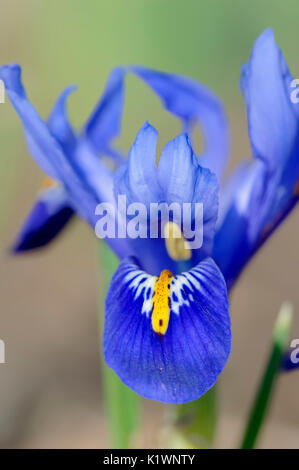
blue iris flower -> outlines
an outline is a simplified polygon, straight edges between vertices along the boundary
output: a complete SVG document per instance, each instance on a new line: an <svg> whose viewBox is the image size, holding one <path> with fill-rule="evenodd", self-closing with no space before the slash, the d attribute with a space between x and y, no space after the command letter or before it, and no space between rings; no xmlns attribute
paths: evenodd
<svg viewBox="0 0 299 470"><path fill-rule="evenodd" d="M218 183L214 173L200 165L193 152L188 136L196 123L200 123L207 142L200 163L211 161L212 170L219 176L223 172L228 146L226 120L220 102L206 87L186 78L153 71L141 67L119 68L112 73L103 96L79 138L74 137L66 118L64 102L65 95L55 108L58 112L46 124L39 116L28 100L21 82L19 66L13 65L0 68L0 76L4 81L7 93L21 119L30 152L42 169L63 188L67 196L67 204L94 228L96 224L95 208L99 202L115 203L117 194L125 194L129 202L142 202L146 205L154 201L167 203L202 202L205 207L203 222L203 244L200 250L193 251L188 260L188 271L182 272L182 264L171 256L164 239L108 239L107 241L122 261L112 280L106 302L104 338L104 354L107 362L126 384L145 397L171 403L181 403L198 398L214 384L225 365L231 349L231 335L226 284L221 272L210 256L212 249L218 210ZM157 130L146 123L140 131L126 161L119 167L115 174L105 166L100 155L103 148L103 140L110 142L117 132L122 109L124 74L132 71L148 84L162 99L166 108L180 118L185 132L167 144L156 167ZM65 145L71 135L72 145Z"/></svg>
<svg viewBox="0 0 299 470"><path fill-rule="evenodd" d="M298 166L296 162L297 142L297 107L290 100L290 84L292 79L271 30L267 30L257 39L249 62L243 67L241 85L247 106L248 124L254 159L241 164L227 183L222 183L229 148L227 125L223 109L217 98L205 87L185 77L158 72L141 67L117 68L112 72L103 95L80 135L76 136L68 121L65 110L66 91L58 101L48 123L43 122L28 100L21 82L19 65L3 66L0 71L8 95L22 121L30 153L48 176L58 182L57 190L65 195L65 207L75 212L94 228L97 221L94 208L101 202L116 204L117 195L125 194L129 202L141 202L147 205L152 202L204 203L203 246L191 252L184 263L175 256L161 237L154 239L111 238L106 240L122 261L111 282L106 301L104 340L104 354L107 362L127 385L143 396L169 403L181 403L198 398L214 384L225 365L230 352L231 338L227 293L248 261L290 211L297 201ZM160 97L166 109L182 121L183 133L166 145L156 166L157 131L147 123L141 129L125 162L111 143L119 132L124 98L124 78L128 72L136 74ZM52 211L46 211L46 215L27 223L19 244L20 250L26 237L36 230L47 243L44 233ZM197 123L204 134L205 147L203 154L196 158L192 149L192 132ZM113 173L101 158L103 154L110 155L118 170ZM220 184L220 209L218 217L218 180ZM66 221L57 225L59 231ZM62 206L57 204L58 215Z"/></svg>

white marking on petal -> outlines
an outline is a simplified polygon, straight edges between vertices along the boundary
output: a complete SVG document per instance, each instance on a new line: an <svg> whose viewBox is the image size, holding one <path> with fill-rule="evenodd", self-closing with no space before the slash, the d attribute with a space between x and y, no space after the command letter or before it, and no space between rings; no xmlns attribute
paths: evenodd
<svg viewBox="0 0 299 470"><path fill-rule="evenodd" d="M134 300L136 300L142 293L143 297L143 304L141 313L146 315L148 318L151 313L153 308L153 302L154 288L157 278L156 276L150 275L140 270L133 270L127 274L125 278L125 282L128 282L128 287L135 292Z"/></svg>
<svg viewBox="0 0 299 470"><path fill-rule="evenodd" d="M202 281L206 278L203 274L204 267L194 267L192 270L173 277L170 283L170 292L169 290L171 312L177 315L180 313L180 309L183 305L190 306L190 303L194 302L194 297L192 293L199 291L203 291ZM137 270L132 267L125 277L125 282L128 282L128 287L135 292L134 299L135 300L143 294L143 304L141 313L146 315L148 318L151 314L153 309L153 298L155 285L157 280L157 276L150 275L141 270ZM205 270L210 274L212 274L209 270Z"/></svg>

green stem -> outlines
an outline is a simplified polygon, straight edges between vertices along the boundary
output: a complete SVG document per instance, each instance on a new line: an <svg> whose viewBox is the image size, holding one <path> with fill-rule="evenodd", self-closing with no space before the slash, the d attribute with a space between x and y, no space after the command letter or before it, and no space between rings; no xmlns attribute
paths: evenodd
<svg viewBox="0 0 299 470"><path fill-rule="evenodd" d="M292 306L286 302L282 306L275 324L273 332L273 343L271 352L259 387L256 396L254 403L251 410L249 419L241 446L242 449L250 449L254 448L255 444L269 408L270 400L273 394L275 384L281 364L282 359L287 348L290 336L290 332L292 320Z"/></svg>
<svg viewBox="0 0 299 470"><path fill-rule="evenodd" d="M199 399L182 405L178 405L170 409L171 423L170 433L168 437L168 443L171 447L178 448L211 448L213 443L215 432L217 416L217 389L215 384L208 392Z"/></svg>
<svg viewBox="0 0 299 470"><path fill-rule="evenodd" d="M112 370L106 366L102 354L102 377L104 396L105 410L109 425L110 435L113 448L119 448L124 449L130 447L132 436L138 425L139 419L139 396L123 384ZM100 297L99 320L101 331L103 331L104 319L104 301L108 287L112 276L116 269L119 261L109 248L104 243L100 243L99 258L99 265L101 273L102 287Z"/></svg>

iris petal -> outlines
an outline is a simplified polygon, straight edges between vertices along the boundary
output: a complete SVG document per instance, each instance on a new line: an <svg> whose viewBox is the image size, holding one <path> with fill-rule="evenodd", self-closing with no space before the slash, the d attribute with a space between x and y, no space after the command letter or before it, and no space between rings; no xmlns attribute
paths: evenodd
<svg viewBox="0 0 299 470"><path fill-rule="evenodd" d="M217 175L218 180L220 180L226 167L229 153L229 137L227 121L222 104L216 96L205 86L196 81L180 75L164 73L144 67L136 66L118 67L111 72L103 95L87 124L85 130L86 139L97 150L108 152L115 152L110 144L106 144L119 134L124 102L124 80L127 73L133 73L145 82L158 96L167 110L181 120L183 130L187 132L192 141L194 125L198 124L203 133L204 141L204 151L201 157L201 165L208 168Z"/></svg>
<svg viewBox="0 0 299 470"><path fill-rule="evenodd" d="M150 236L150 227L157 222L150 216L153 203L161 205L166 204L170 214L166 213L165 217L174 217L170 210L171 204L175 203L180 211L181 225L180 229L189 232L188 239L194 239L196 230L203 233L203 239L192 250L192 265L196 264L203 259L211 254L213 243L218 210L218 185L216 177L209 169L200 167L199 160L194 154L186 134L181 134L166 145L162 153L158 166L156 164L156 154L157 132L150 124L146 123L139 132L135 141L129 153L128 161L121 166L116 173L114 184L116 196L125 195L128 204L138 202L145 204L147 217L144 221L146 233ZM164 239L160 235L156 238L152 237L145 240L138 238L127 240L132 249L128 254L133 255L142 261L142 267L150 273L158 274L163 268L172 269L176 273L178 269L174 264L167 252ZM184 226L183 203L190 216L190 227ZM199 219L196 204L203 204L203 220L194 220ZM159 257L153 256L155 252L159 252ZM161 215L162 223L166 222Z"/></svg>
<svg viewBox="0 0 299 470"><path fill-rule="evenodd" d="M113 196L112 185L112 178L108 169L104 167L94 154L86 150L86 154L80 153L76 159L62 151L60 143L54 138L45 122L40 117L27 98L21 80L21 68L16 64L1 66L0 71L0 77L4 82L7 94L21 119L30 152L40 167L53 179L61 183L67 192L69 199L69 203L76 213L94 228L98 220L94 210L101 201L111 201ZM126 240L106 239L117 255L121 257L126 255Z"/></svg>
<svg viewBox="0 0 299 470"><path fill-rule="evenodd" d="M116 68L111 73L107 82L103 95L88 120L83 133L83 138L85 138L96 152L106 152L113 155L117 161L121 159L119 154L110 147L110 143L112 139L119 135L121 127L121 123L124 101L124 81L125 69L121 68Z"/></svg>
<svg viewBox="0 0 299 470"><path fill-rule="evenodd" d="M259 215L256 227L251 229L252 233L259 237L262 225L271 224L287 209L294 196L294 192L299 176L298 151L299 145L298 106L291 101L292 88L290 86L291 76L282 52L276 43L272 29L267 29L255 42L249 62L243 68L241 79L241 85L246 101L248 120L248 129L254 155L265 164L263 179L264 189L260 196L259 209Z"/></svg>
<svg viewBox="0 0 299 470"><path fill-rule="evenodd" d="M185 202L193 205L199 203L203 204L203 245L198 249L192 250L193 264L197 264L198 262L211 254L218 212L218 183L216 177L209 169L200 167L200 161L194 154L186 134L182 134L168 143L163 150L158 167L158 176L161 187L163 187L163 199L169 204L176 202L182 206Z"/></svg>
<svg viewBox="0 0 299 470"><path fill-rule="evenodd" d="M290 97L291 88L287 89L285 79L286 63L281 51L275 41L272 29L268 29L260 35L254 45L249 62L243 66L241 78L241 87L246 101L248 118L249 135L255 156L266 161L271 169L275 168L285 160L291 151L297 128L296 118Z"/></svg>
<svg viewBox="0 0 299 470"><path fill-rule="evenodd" d="M275 41L273 31L268 28L255 42L249 62L243 66L241 78L241 88L245 97L248 119L248 131L255 159L251 164L241 165L223 193L225 202L222 206L215 240L213 256L220 267L229 285L235 281L247 262L287 215L299 199L298 191L299 167L298 160L299 138L298 106L291 102L291 76L282 53Z"/></svg>
<svg viewBox="0 0 299 470"><path fill-rule="evenodd" d="M181 203L193 200L194 196L197 173L199 167L198 160L194 154L186 134L182 134L168 143L163 149L159 163L157 175L162 189L164 186L165 199L170 202L177 202Z"/></svg>
<svg viewBox="0 0 299 470"><path fill-rule="evenodd" d="M76 90L76 86L69 86L63 91L57 100L52 110L48 119L48 125L51 133L56 139L60 144L63 150L68 154L72 154L76 146L77 138L68 118L66 108L66 103L67 99L72 92Z"/></svg>
<svg viewBox="0 0 299 470"><path fill-rule="evenodd" d="M169 322L166 334L159 334L154 331L151 318L155 287L157 278L144 273L131 257L122 261L113 278L107 295L103 344L105 360L125 384L144 397L168 403L182 403L197 399L213 386L226 363L231 349L231 336L226 285L222 275L212 259L205 260L188 272L170 278L169 289Z"/></svg>
<svg viewBox="0 0 299 470"><path fill-rule="evenodd" d="M261 229L263 222L260 211L264 187L265 167L263 162L258 160L254 162L246 162L240 165L232 176L224 190L220 214L219 224L216 231L213 249L213 257L220 268L225 278L229 288L233 285L240 272L252 254L258 237L258 228Z"/></svg>
<svg viewBox="0 0 299 470"><path fill-rule="evenodd" d="M221 102L208 88L196 81L180 75L165 73L138 66L132 66L128 68L143 80L161 99L166 109L182 120L183 126L183 130L188 132L192 141L192 131L195 123L198 124L203 133L205 147L200 159L201 166L209 168L214 173L220 181L227 164L229 149L229 137L227 121Z"/></svg>
<svg viewBox="0 0 299 470"><path fill-rule="evenodd" d="M50 159L48 159L45 149L48 145L48 141L51 140L51 145L53 145L54 139L49 135L48 130L37 114L35 110L28 101L24 88L21 82L21 67L17 64L12 64L10 65L5 65L0 68L0 78L4 81L6 93L15 108L21 119L24 127L24 131L26 139L30 152L44 172L50 177L58 179L58 172L56 167Z"/></svg>
<svg viewBox="0 0 299 470"><path fill-rule="evenodd" d="M100 196L93 187L89 186L89 176L84 168L63 152L60 145L50 132L48 127L42 120L27 98L21 80L21 69L16 63L9 66L5 65L0 68L0 77L4 80L6 91L22 122L26 138L31 155L34 157L37 163L49 176L63 184L67 191L72 205L80 216L90 223L94 227L96 220L94 212L95 208L99 201Z"/></svg>
<svg viewBox="0 0 299 470"><path fill-rule="evenodd" d="M13 252L18 253L38 248L46 245L54 239L65 227L71 219L74 212L71 206L69 196L62 186L57 184L53 184L46 188L39 191L37 198L18 235L17 240L13 247ZM66 109L66 101L71 92L77 87L72 86L65 89L58 98L48 119L48 126L50 131L53 136L60 144L65 153L71 156L76 147L77 139L72 127L68 119Z"/></svg>
<svg viewBox="0 0 299 470"><path fill-rule="evenodd" d="M57 186L41 191L35 204L28 216L18 236L18 238L13 247L13 252L18 253L30 250L44 246L54 239L57 234L62 230L72 217L73 211L68 202L68 196L62 187Z"/></svg>
<svg viewBox="0 0 299 470"><path fill-rule="evenodd" d="M129 151L128 160L118 171L115 178L115 189L117 194L126 194L128 203L141 202L147 206L152 202L160 200L161 196L161 189L158 182L156 164L156 147L158 134L155 128L146 122L138 133L134 143Z"/></svg>

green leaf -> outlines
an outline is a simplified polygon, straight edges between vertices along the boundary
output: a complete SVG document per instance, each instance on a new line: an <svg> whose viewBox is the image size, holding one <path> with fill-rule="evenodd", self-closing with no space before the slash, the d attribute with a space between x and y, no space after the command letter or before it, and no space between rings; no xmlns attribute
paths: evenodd
<svg viewBox="0 0 299 470"><path fill-rule="evenodd" d="M217 416L217 390L215 384L210 390L199 399L185 404L175 406L170 409L170 432L167 440L171 447L176 448L209 448L213 445Z"/></svg>
<svg viewBox="0 0 299 470"><path fill-rule="evenodd" d="M106 366L102 354L102 377L104 392L105 411L107 416L112 444L113 448L129 448L131 443L132 437L138 426L139 422L139 396L123 384L112 370ZM118 260L106 244L100 242L99 259L99 263L101 274L102 286L99 311L101 331L103 331L104 317L104 301L110 280L118 265Z"/></svg>
<svg viewBox="0 0 299 470"><path fill-rule="evenodd" d="M247 449L254 448L255 444L263 423L264 423L274 389L275 384L284 354L289 343L293 312L292 305L288 303L284 303L281 307L273 331L273 342L270 355L252 407L243 440L240 448Z"/></svg>

